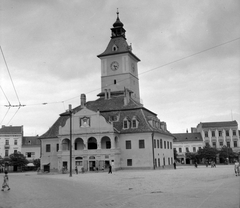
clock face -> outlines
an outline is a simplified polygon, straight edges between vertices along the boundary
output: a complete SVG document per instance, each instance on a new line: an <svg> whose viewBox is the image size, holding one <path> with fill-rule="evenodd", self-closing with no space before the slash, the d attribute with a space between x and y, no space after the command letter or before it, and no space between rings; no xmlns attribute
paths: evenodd
<svg viewBox="0 0 240 208"><path fill-rule="evenodd" d="M115 61L111 63L110 68L114 71L116 71L119 67L119 63Z"/></svg>

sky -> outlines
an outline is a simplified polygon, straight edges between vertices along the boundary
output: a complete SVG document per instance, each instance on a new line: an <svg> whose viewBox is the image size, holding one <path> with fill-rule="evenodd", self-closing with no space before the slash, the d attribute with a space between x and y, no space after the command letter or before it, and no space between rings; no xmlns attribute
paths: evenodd
<svg viewBox="0 0 240 208"><path fill-rule="evenodd" d="M97 94L101 92L101 62L97 56L105 50L110 40L112 26L116 19L116 12L118 7L120 20L124 25L128 44L132 44L133 53L142 60L138 63L140 90L140 96L144 107L156 113L159 119L166 122L168 130L173 133L183 133L201 122L212 122L236 120L240 126L240 1L236 0L153 0L149 1L139 0L106 0L96 1L73 0L69 1L61 0L0 0L0 43L2 51L0 55L0 125L24 126L24 136L41 135L47 131L58 118L60 114L67 110L70 103L73 108L80 105L80 95L84 93L88 102L97 99ZM13 106L21 103L22 107L6 107L9 103Z"/></svg>

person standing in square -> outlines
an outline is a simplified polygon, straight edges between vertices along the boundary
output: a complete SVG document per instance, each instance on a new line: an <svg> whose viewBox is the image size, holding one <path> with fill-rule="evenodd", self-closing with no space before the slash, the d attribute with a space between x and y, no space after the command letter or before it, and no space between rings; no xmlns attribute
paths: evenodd
<svg viewBox="0 0 240 208"><path fill-rule="evenodd" d="M2 186L2 191L4 191L6 187L7 188L8 188L9 191L10 189L8 181L9 182L8 172L6 171L5 170L4 180Z"/></svg>

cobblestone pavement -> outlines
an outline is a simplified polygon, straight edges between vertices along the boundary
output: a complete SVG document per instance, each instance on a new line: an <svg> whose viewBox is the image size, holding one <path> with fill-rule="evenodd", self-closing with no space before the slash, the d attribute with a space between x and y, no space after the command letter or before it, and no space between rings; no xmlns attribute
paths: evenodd
<svg viewBox="0 0 240 208"><path fill-rule="evenodd" d="M192 166L185 166L177 167L177 170L170 169L166 170L125 171L119 171L109 175L105 172L80 174L70 177L66 174L52 175L39 175L30 172L22 173L9 173L11 191L0 192L0 208L76 208L105 208L103 207L112 208L177 208L240 208L240 177L235 176L233 170L233 166L227 166L219 166L216 168L208 168L201 166L195 168ZM1 181L4 174L0 174Z"/></svg>

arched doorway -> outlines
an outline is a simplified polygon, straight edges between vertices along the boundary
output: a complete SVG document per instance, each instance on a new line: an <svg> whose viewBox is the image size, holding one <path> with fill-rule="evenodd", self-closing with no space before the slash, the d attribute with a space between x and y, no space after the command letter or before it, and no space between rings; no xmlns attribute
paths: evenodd
<svg viewBox="0 0 240 208"><path fill-rule="evenodd" d="M91 136L88 140L88 147L89 151L91 149L97 149L97 142L96 138L92 137Z"/></svg>

